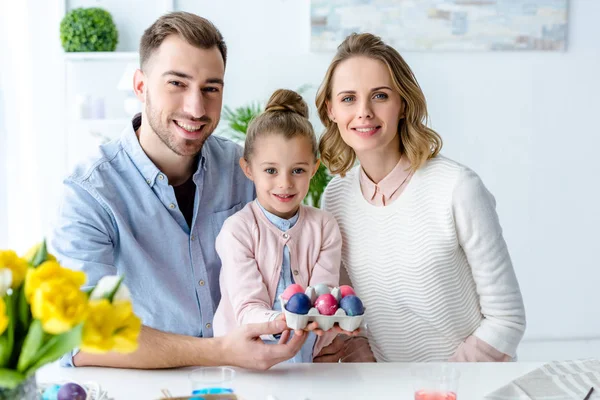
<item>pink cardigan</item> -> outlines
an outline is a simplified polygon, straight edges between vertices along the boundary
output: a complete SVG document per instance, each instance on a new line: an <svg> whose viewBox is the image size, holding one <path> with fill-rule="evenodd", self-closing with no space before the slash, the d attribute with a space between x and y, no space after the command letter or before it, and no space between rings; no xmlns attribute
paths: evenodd
<svg viewBox="0 0 600 400"><path fill-rule="evenodd" d="M237 213L226 220L216 240L216 249L222 263L220 278L221 300L215 314L213 323L215 336L222 336L241 324L265 322L272 320L280 311L272 310L282 267L284 245L288 246L290 254L290 262L294 281L304 287L322 282L332 287L338 286L342 243L339 227L332 215L319 209L301 205L298 219L295 225L286 232L282 232L269 221L254 200ZM328 333L319 338L315 345L313 355L317 355L323 347L331 343L335 335Z"/></svg>

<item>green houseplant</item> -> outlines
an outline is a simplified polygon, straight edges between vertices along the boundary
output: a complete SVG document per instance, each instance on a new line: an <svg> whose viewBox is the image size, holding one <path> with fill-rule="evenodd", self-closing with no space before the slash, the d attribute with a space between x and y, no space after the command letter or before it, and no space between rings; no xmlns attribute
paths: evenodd
<svg viewBox="0 0 600 400"><path fill-rule="evenodd" d="M228 124L224 134L232 139L240 142L244 142L248 126L252 119L260 114L263 110L262 105L256 101L248 105L232 109L227 106L224 107L222 115L223 120ZM327 169L323 163L321 163L316 173L311 180L308 193L303 203L315 207L320 207L320 200L325 188L331 179ZM303 91L300 88L298 92Z"/></svg>
<svg viewBox="0 0 600 400"><path fill-rule="evenodd" d="M118 41L118 31L109 12L101 8L76 8L67 13L60 23L60 35L62 46L66 52L84 52L115 51Z"/></svg>

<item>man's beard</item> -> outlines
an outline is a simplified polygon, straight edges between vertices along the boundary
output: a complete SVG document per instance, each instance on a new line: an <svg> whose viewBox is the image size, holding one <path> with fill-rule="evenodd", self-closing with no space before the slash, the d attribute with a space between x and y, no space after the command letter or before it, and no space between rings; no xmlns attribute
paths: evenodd
<svg viewBox="0 0 600 400"><path fill-rule="evenodd" d="M180 156L195 156L200 152L205 141L211 135L215 128L210 118L206 116L199 118L183 118L205 123L203 129L203 135L199 138L195 140L184 140L182 144L177 142L175 134L169 130L168 126L162 126L160 118L160 112L152 107L151 97L148 91L146 99L146 114L148 118L148 122L151 128L165 145L176 154Z"/></svg>

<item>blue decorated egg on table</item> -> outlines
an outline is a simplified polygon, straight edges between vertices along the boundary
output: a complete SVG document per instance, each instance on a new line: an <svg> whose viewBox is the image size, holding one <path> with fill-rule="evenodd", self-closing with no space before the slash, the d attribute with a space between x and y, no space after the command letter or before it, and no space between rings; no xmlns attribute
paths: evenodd
<svg viewBox="0 0 600 400"><path fill-rule="evenodd" d="M58 392L61 386L61 385L57 384L53 384L45 389L42 396L42 400L57 400Z"/></svg>
<svg viewBox="0 0 600 400"><path fill-rule="evenodd" d="M348 316L356 316L364 314L364 307L362 302L357 296L353 295L349 295L342 298L340 302L340 307L345 311Z"/></svg>
<svg viewBox="0 0 600 400"><path fill-rule="evenodd" d="M285 306L286 310L292 313L304 315L307 314L311 307L311 300L306 294L302 293L297 293L292 295Z"/></svg>

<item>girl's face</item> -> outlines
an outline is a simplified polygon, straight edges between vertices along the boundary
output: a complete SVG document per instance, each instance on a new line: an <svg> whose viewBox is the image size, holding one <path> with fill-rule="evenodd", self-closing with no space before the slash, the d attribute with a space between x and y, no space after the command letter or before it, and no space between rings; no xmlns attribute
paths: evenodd
<svg viewBox="0 0 600 400"><path fill-rule="evenodd" d="M249 162L242 158L240 160L240 165L247 177L254 182L259 203L269 212L283 218L288 219L294 216L304 198L308 192L310 180L317 170L320 161L315 161L310 139L302 136L298 136L288 139L278 134L265 134L257 138L254 144L254 149Z"/></svg>
<svg viewBox="0 0 600 400"><path fill-rule="evenodd" d="M336 123L342 138L355 152L359 158L363 154L376 150L399 149L398 123L403 116L404 107L401 97L393 88L393 83L389 71L384 63L375 59L364 57L352 57L340 63L335 69L332 79L332 90L331 97L327 104L329 117Z"/></svg>

